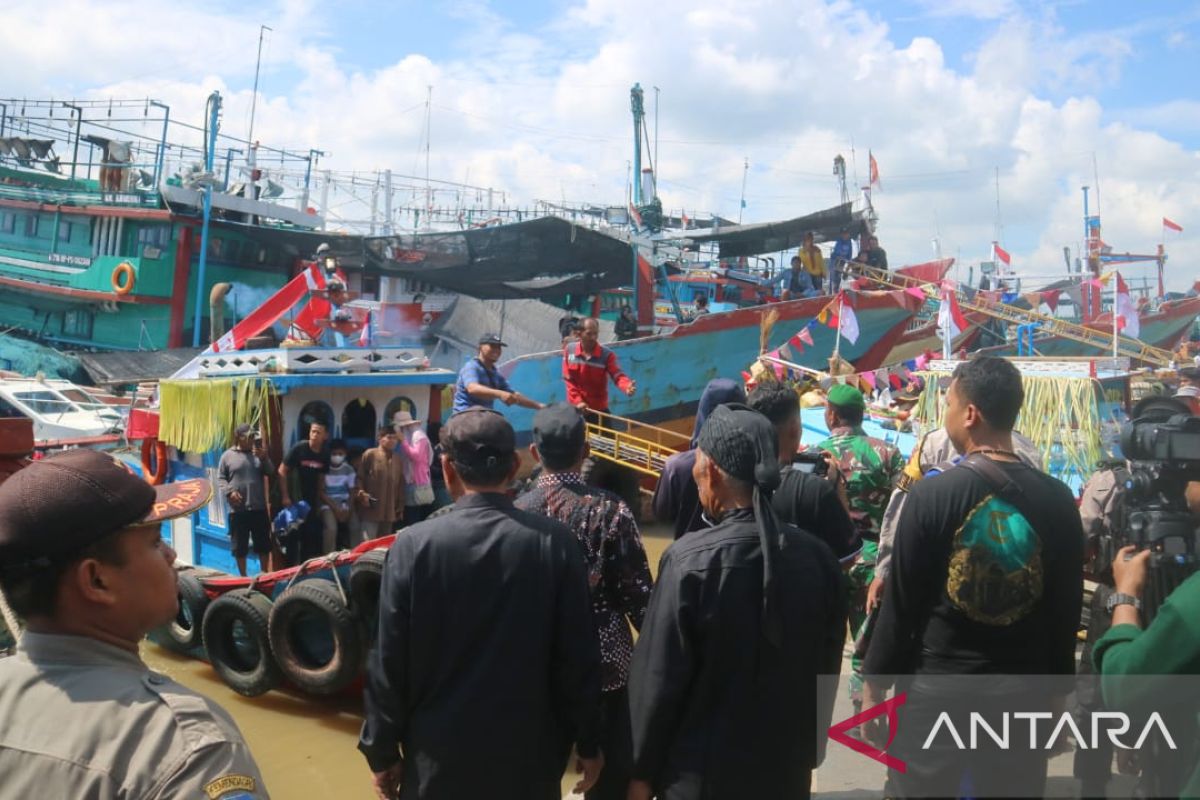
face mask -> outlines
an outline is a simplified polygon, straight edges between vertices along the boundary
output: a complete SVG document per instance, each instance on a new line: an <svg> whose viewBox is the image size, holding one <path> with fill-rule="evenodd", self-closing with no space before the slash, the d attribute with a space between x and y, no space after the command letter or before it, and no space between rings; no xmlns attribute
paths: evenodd
<svg viewBox="0 0 1200 800"><path fill-rule="evenodd" d="M330 458L332 465L337 466L341 465L345 460L345 455L336 454L331 456Z"/></svg>

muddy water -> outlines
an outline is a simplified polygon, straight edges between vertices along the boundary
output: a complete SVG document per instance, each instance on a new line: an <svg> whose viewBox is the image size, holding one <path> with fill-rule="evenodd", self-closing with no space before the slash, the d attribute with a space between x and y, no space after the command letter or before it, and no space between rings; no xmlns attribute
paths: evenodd
<svg viewBox="0 0 1200 800"><path fill-rule="evenodd" d="M217 676L208 664L177 655L146 642L142 648L142 656L150 666L218 702L235 718L256 758L272 796L284 800L327 797L336 797L340 800L371 800L374 796L366 763L356 749L361 720L361 704L356 698L324 699L276 691L257 698L244 698L229 689ZM670 541L668 532L656 528L650 530L644 539L652 571L656 571L660 556ZM577 780L572 767L564 777L562 794L567 795Z"/></svg>

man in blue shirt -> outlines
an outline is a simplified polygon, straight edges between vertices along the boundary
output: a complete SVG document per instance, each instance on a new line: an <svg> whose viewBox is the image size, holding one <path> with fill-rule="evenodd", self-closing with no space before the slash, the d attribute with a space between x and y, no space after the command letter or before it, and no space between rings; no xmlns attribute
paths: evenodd
<svg viewBox="0 0 1200 800"><path fill-rule="evenodd" d="M507 405L518 405L535 410L542 409L544 405L513 390L504 376L495 368L505 344L496 333L486 333L479 339L479 350L477 356L466 363L461 369L456 383L452 411L453 415L475 406L492 409L495 401L499 400Z"/></svg>
<svg viewBox="0 0 1200 800"><path fill-rule="evenodd" d="M847 263L853 260L853 243L848 229L842 228L839 233L839 237L833 246L830 257L831 294L836 294L840 285L841 273Z"/></svg>

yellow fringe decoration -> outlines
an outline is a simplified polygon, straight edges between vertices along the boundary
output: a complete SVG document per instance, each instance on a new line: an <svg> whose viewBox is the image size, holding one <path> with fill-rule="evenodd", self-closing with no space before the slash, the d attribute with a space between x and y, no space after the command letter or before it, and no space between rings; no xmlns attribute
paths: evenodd
<svg viewBox="0 0 1200 800"><path fill-rule="evenodd" d="M1042 454L1044 468L1065 480L1072 472L1087 478L1104 456L1101 441L1101 424L1097 398L1098 384L1094 379L1035 375L1022 375L1025 398L1016 426L1017 430L1032 441ZM939 385L939 379L948 379L948 373L918 372L926 380L926 388L913 412L926 431L943 424L945 388Z"/></svg>
<svg viewBox="0 0 1200 800"><path fill-rule="evenodd" d="M201 452L224 449L232 444L233 431L237 424L247 423L264 429L264 435L270 437L268 408L271 401L271 387L269 382L252 377L238 379L161 381L159 385L160 409L160 440L185 452Z"/></svg>

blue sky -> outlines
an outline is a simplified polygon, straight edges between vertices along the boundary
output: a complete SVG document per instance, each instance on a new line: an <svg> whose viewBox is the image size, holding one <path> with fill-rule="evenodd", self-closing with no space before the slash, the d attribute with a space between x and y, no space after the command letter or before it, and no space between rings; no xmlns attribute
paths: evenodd
<svg viewBox="0 0 1200 800"><path fill-rule="evenodd" d="M206 93L216 88L225 96L225 130L245 134L259 24L269 25L254 135L265 143L326 150L322 166L334 170L423 170L426 86L433 85L431 175L497 189L512 205L563 199L622 204L630 151L629 86L662 90L660 193L668 210L736 216L746 160L746 221L788 218L832 205L838 199L829 166L842 153L862 183L868 149L878 158L883 182L873 197L885 246L898 263L926 260L936 236L944 253L970 262L986 255L996 224L997 169L999 174L1001 237L1021 270L1040 273L1061 264L1061 247L1079 243L1080 186L1101 180L1106 239L1124 249L1147 249L1159 241L1163 215L1185 224L1185 234L1170 242L1174 285L1190 284L1200 253L1200 102L1192 86L1200 67L1200 2L1035 2L1028 0L622 0L459 1L199 3L170 0L63 0L51 28L38 8L24 4L7 10L0 45L9 69L0 69L0 96L156 97L170 103L175 115L198 122Z"/></svg>

